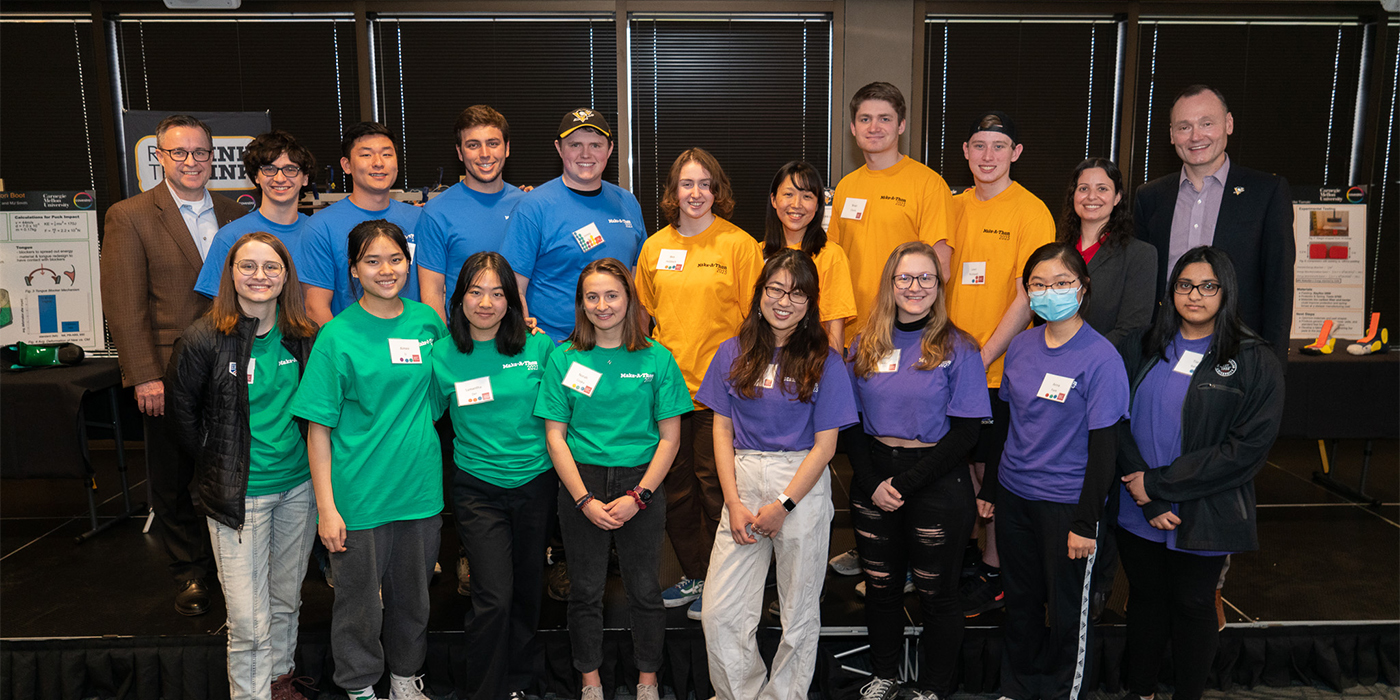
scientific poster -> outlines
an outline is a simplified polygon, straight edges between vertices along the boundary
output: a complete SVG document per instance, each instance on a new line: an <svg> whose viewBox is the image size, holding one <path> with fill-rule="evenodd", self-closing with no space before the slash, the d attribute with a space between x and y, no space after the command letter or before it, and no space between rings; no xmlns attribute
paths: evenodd
<svg viewBox="0 0 1400 700"><path fill-rule="evenodd" d="M1362 186L1294 188L1294 230L1296 249L1294 296L1294 313L1291 338L1315 339L1326 319L1334 321L1333 337L1352 340L1365 335L1366 262L1366 188Z"/></svg>
<svg viewBox="0 0 1400 700"><path fill-rule="evenodd" d="M35 343L73 342L90 352L105 349L98 260L98 233L94 193L87 191L35 191L27 192L0 192L0 345L21 341Z"/></svg>

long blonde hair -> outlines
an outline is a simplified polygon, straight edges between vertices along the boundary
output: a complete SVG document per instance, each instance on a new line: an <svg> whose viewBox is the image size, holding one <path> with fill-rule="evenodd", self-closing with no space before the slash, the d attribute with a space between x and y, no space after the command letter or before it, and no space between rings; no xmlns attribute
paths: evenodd
<svg viewBox="0 0 1400 700"><path fill-rule="evenodd" d="M929 312L922 334L920 359L913 367L918 370L927 370L935 368L952 354L954 336L961 336L975 347L975 342L951 322L946 311L944 288L946 279L934 247L921 241L903 243L893 251L884 267L878 292L870 317L861 334L858 346L852 350L855 361L855 374L862 379L874 372L879 361L893 349L892 335L896 318L896 307L894 299L893 278L900 261L908 255L924 255L932 261L939 280L938 293Z"/></svg>

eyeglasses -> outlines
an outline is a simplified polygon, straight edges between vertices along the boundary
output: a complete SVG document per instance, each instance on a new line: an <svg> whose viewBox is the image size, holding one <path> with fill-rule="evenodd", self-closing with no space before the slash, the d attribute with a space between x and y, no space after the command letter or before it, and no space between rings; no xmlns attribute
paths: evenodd
<svg viewBox="0 0 1400 700"><path fill-rule="evenodd" d="M1042 293L1050 289L1063 290L1074 288L1078 286L1079 280L1078 278L1067 280L1062 280L1054 282L1048 285L1035 282L1030 283L1026 286L1031 293Z"/></svg>
<svg viewBox="0 0 1400 700"><path fill-rule="evenodd" d="M158 147L157 150L164 152L175 162L184 162L192 155L196 162L206 162L211 159L213 151L210 149L196 149L192 151L180 148L174 149L167 149Z"/></svg>
<svg viewBox="0 0 1400 700"><path fill-rule="evenodd" d="M1218 294L1222 286L1217 281L1208 281L1198 284L1193 284L1187 280L1177 280L1173 286L1175 294L1180 295L1188 295L1194 290L1198 291L1203 297L1212 297Z"/></svg>
<svg viewBox="0 0 1400 700"><path fill-rule="evenodd" d="M892 277L896 289L910 289L916 280L920 289L932 289L937 287L939 283L937 275L930 273L926 273L918 276L903 274Z"/></svg>
<svg viewBox="0 0 1400 700"><path fill-rule="evenodd" d="M777 286L770 285L764 287L764 291L767 298L777 301L782 299L786 296L793 305L805 305L808 301L808 294L798 289L789 290L785 290Z"/></svg>
<svg viewBox="0 0 1400 700"><path fill-rule="evenodd" d="M297 177L303 172L302 168L296 164L290 164L280 167L268 164L260 166L258 170L260 174L267 178L274 178L279 171L287 178L290 179Z"/></svg>
<svg viewBox="0 0 1400 700"><path fill-rule="evenodd" d="M256 261L250 260L241 260L234 263L234 268L245 277L250 277L256 274L260 266ZM281 276L284 270L284 264L274 261L268 261L261 264L261 269L268 278L276 278Z"/></svg>

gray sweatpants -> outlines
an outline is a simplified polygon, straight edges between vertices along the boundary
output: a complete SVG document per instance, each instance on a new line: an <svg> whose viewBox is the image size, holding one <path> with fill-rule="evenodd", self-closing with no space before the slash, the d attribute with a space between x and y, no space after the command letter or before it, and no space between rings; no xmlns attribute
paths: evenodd
<svg viewBox="0 0 1400 700"><path fill-rule="evenodd" d="M386 664L395 675L412 676L422 667L426 654L426 631L429 613L428 585L439 550L442 521L437 515L424 519L392 522L371 529L348 531L344 552L329 554L335 583L332 625L332 651L335 664L334 681L343 689L356 690L370 686L382 677Z"/></svg>

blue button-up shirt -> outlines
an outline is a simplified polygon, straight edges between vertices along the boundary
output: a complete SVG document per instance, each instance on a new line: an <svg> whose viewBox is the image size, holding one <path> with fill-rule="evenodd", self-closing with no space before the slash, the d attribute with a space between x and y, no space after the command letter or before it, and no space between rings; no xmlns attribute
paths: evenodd
<svg viewBox="0 0 1400 700"><path fill-rule="evenodd" d="M170 193L177 205L202 259L207 257L212 242L219 228L210 193L205 188L203 200L191 201L181 199L166 180L165 185L170 189Z"/></svg>

